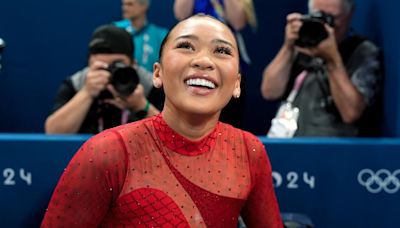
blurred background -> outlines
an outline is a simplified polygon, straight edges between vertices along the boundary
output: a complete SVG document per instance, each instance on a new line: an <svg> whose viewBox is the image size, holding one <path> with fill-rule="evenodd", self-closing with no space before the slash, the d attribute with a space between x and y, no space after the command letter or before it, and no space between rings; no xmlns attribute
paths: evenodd
<svg viewBox="0 0 400 228"><path fill-rule="evenodd" d="M0 11L0 36L4 41L6 45L1 52L0 89L0 132L23 132L40 133L44 132L44 121L50 110L57 89L63 79L77 70L85 66L87 59L87 46L91 33L97 26L121 19L120 1L97 1L59 0L56 5L53 1L45 0L41 1L21 0L19 1L2 1ZM307 0L292 0L272 1L254 0L259 26L256 32L247 27L243 32L244 37L252 62L246 78L246 98L243 128L257 135L265 135L271 120L275 114L277 103L263 100L260 93L260 86L263 69L276 54L282 43L286 15L291 12L297 12L306 13L307 5ZM388 0L358 0L352 26L357 32L366 36L382 48L384 55L385 78L384 83L384 116L382 124L382 135L386 137L400 137L400 91L396 88L400 87L400 64L398 64L400 49L400 33L395 19L400 8L400 2ZM176 23L172 10L173 0L153 0L149 15L149 20L159 25L169 28Z"/></svg>

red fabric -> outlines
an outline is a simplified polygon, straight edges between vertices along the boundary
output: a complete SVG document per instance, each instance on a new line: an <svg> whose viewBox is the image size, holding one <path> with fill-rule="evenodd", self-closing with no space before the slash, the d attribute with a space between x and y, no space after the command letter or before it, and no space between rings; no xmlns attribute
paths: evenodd
<svg viewBox="0 0 400 228"><path fill-rule="evenodd" d="M87 141L76 154L64 172L55 190L42 223L42 227L91 227L95 226L110 227L120 227L125 226L142 227L235 227L240 211L248 227L282 227L279 211L272 184L271 169L264 147L255 136L226 124L218 123L214 131L201 140L194 142L187 139L174 132L164 121L160 115L105 131Z"/></svg>

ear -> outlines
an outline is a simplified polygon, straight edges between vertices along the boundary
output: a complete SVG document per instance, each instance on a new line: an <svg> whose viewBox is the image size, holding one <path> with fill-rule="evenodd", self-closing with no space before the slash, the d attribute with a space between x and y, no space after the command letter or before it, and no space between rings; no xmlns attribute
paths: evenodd
<svg viewBox="0 0 400 228"><path fill-rule="evenodd" d="M241 79L241 75L239 72L238 75L237 80L234 87L233 96L235 98L239 98L241 93L241 87L240 89Z"/></svg>
<svg viewBox="0 0 400 228"><path fill-rule="evenodd" d="M154 87L159 88L161 88L163 83L162 82L162 67L160 63L159 62L155 62L153 66L153 83Z"/></svg>

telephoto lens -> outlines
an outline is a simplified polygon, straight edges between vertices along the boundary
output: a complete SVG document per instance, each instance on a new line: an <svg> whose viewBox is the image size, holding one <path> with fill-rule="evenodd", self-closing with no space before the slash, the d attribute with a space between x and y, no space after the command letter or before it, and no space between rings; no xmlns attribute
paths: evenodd
<svg viewBox="0 0 400 228"><path fill-rule="evenodd" d="M125 98L129 96L136 88L139 83L139 78L137 73L135 69L131 66L124 63L120 61L116 61L111 64L108 68L108 70L111 74L110 82L121 97Z"/></svg>

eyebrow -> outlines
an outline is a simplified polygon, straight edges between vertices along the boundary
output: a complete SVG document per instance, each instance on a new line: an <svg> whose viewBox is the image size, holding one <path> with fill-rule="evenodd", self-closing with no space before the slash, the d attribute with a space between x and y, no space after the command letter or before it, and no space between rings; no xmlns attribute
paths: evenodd
<svg viewBox="0 0 400 228"><path fill-rule="evenodd" d="M175 40L175 41L181 39L188 39L199 40L199 37L195 35L182 35L178 37ZM233 48L234 48L233 44L232 44L229 42L225 40L221 39L214 39L213 38L212 43L220 43L225 44Z"/></svg>

